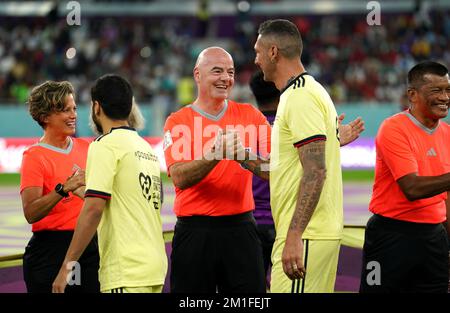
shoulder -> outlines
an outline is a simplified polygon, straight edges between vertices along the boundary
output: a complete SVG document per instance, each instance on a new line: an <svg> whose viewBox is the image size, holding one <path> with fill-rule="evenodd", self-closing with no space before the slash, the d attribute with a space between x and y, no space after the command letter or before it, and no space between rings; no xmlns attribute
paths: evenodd
<svg viewBox="0 0 450 313"><path fill-rule="evenodd" d="M79 147L86 148L86 150L89 146L90 142L89 142L86 140L81 138L77 138L71 137L72 140L75 146L76 144Z"/></svg>
<svg viewBox="0 0 450 313"><path fill-rule="evenodd" d="M263 116L263 115L259 109L253 105L249 103L240 103L229 100L228 103L229 107L234 113L235 114L239 116Z"/></svg>
<svg viewBox="0 0 450 313"><path fill-rule="evenodd" d="M191 107L191 105L188 105L184 107L175 112L171 113L167 118L165 122L164 128L165 130L170 129L176 125L182 124L185 125L189 125L193 122L194 112Z"/></svg>
<svg viewBox="0 0 450 313"><path fill-rule="evenodd" d="M233 109L252 113L256 111L256 112L260 112L259 111L256 107L249 103L241 103L230 100L228 100L228 103L229 107Z"/></svg>
<svg viewBox="0 0 450 313"><path fill-rule="evenodd" d="M252 123L255 123L261 121L266 121L266 119L264 115L258 108L253 105L249 103L240 103L232 101L229 100L229 107L231 110L233 115L238 119L244 121L248 121Z"/></svg>
<svg viewBox="0 0 450 313"><path fill-rule="evenodd" d="M41 153L41 147L36 143L32 145L27 147L24 151L23 154L26 155L31 155Z"/></svg>
<svg viewBox="0 0 450 313"><path fill-rule="evenodd" d="M44 158L44 153L42 148L39 145L35 144L33 145L28 147L23 151L22 162L33 160L42 160L43 156Z"/></svg>
<svg viewBox="0 0 450 313"><path fill-rule="evenodd" d="M408 136L409 128L410 123L408 117L403 113L398 113L384 120L381 124L378 131L377 137L378 141L381 137L383 140L394 141L399 139L404 140L405 136Z"/></svg>
<svg viewBox="0 0 450 313"><path fill-rule="evenodd" d="M405 128L405 121L409 118L402 112L393 115L387 118L381 123L380 128L389 129L394 129Z"/></svg>
<svg viewBox="0 0 450 313"><path fill-rule="evenodd" d="M193 112L191 105L188 105L184 107L175 112L172 113L168 116L167 121L176 120L186 118L188 118L192 116Z"/></svg>

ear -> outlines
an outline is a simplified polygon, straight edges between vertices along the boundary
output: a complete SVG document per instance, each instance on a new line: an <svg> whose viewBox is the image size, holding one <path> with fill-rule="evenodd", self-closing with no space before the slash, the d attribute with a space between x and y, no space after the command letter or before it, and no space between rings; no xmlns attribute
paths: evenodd
<svg viewBox="0 0 450 313"><path fill-rule="evenodd" d="M99 115L101 111L101 107L99 103L97 102L99 101L94 101L93 104L93 112L96 113L94 114L98 116Z"/></svg>
<svg viewBox="0 0 450 313"><path fill-rule="evenodd" d="M269 49L268 56L271 63L275 63L276 60L278 56L279 50L278 52L278 47L275 45L271 45L271 47Z"/></svg>
<svg viewBox="0 0 450 313"><path fill-rule="evenodd" d="M418 93L416 89L412 87L409 87L407 91L407 94L409 103L415 103L417 101Z"/></svg>
<svg viewBox="0 0 450 313"><path fill-rule="evenodd" d="M200 72L198 68L199 67L195 67L193 71L193 76L196 83L199 83L200 79Z"/></svg>

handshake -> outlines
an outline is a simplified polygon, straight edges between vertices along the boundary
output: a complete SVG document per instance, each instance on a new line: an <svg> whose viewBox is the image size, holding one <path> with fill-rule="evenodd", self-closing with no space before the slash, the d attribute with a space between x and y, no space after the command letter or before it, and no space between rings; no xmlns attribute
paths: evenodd
<svg viewBox="0 0 450 313"><path fill-rule="evenodd" d="M214 144L211 149L204 154L204 158L207 160L221 160L225 159L230 160L234 160L240 163L244 161L249 159L249 153L245 149L241 141L239 134L236 130L228 130L224 133L222 129L220 129L217 134L214 140Z"/></svg>

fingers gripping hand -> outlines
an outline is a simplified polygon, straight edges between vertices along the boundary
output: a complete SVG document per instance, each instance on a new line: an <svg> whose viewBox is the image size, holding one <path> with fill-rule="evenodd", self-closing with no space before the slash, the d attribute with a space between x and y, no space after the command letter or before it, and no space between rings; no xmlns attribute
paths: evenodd
<svg viewBox="0 0 450 313"><path fill-rule="evenodd" d="M239 132L235 130L230 130L232 131L228 131L225 133L224 146L225 154L224 156L226 159L239 161L240 160L244 160L245 158L245 150L241 141L240 137Z"/></svg>
<svg viewBox="0 0 450 313"><path fill-rule="evenodd" d="M82 186L85 186L85 171L80 169L76 171L65 181L64 186L66 190L66 192L72 192Z"/></svg>

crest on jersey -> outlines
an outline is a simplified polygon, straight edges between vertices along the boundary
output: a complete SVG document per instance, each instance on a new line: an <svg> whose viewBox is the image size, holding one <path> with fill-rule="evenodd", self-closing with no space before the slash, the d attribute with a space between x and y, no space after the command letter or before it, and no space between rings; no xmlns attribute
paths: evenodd
<svg viewBox="0 0 450 313"><path fill-rule="evenodd" d="M174 143L173 142L170 131L166 131L164 135L163 148L164 151L170 146Z"/></svg>

